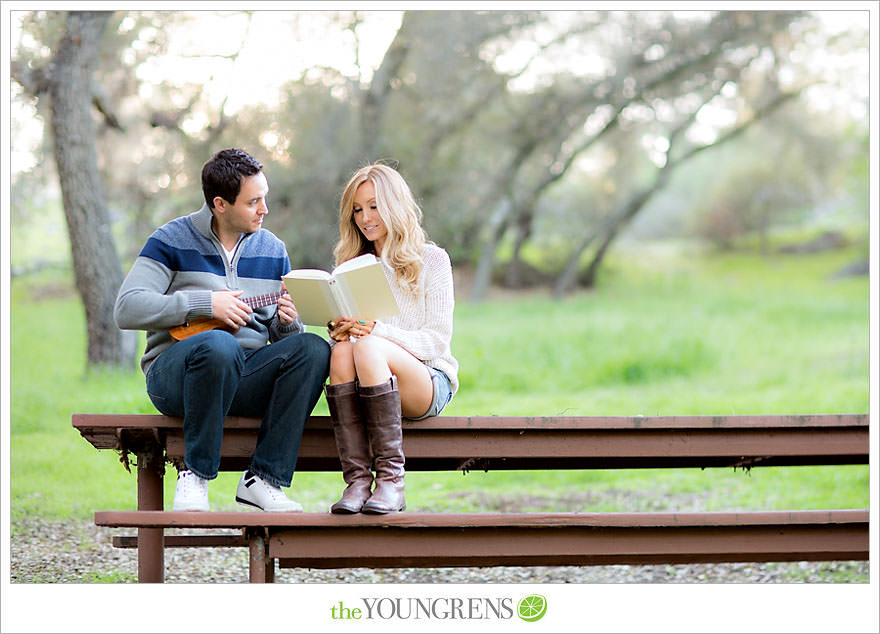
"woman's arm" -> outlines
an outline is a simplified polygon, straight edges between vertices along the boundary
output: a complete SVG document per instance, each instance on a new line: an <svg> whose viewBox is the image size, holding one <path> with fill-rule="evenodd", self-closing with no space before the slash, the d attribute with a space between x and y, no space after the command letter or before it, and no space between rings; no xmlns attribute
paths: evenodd
<svg viewBox="0 0 880 634"><path fill-rule="evenodd" d="M425 322L417 328L409 330L381 321L375 323L371 333L393 341L421 360L426 361L443 355L450 347L453 329L454 290L451 264L447 253L441 249L437 249L425 262L425 286L424 290Z"/></svg>

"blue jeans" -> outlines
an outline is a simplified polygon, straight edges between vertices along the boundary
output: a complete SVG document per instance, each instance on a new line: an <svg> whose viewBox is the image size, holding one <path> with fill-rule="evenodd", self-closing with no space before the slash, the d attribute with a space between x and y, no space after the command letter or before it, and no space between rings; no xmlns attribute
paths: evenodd
<svg viewBox="0 0 880 634"><path fill-rule="evenodd" d="M275 486L290 487L304 427L322 392L323 385L328 375L330 348L324 339L312 333L298 333L257 349L243 349L231 333L221 330L212 330L195 335L178 342L162 353L147 370L146 382L148 395L158 410L166 415L182 417L185 446L184 463L188 469L204 479L215 479L219 469L224 417L228 415L263 418L249 470Z"/></svg>

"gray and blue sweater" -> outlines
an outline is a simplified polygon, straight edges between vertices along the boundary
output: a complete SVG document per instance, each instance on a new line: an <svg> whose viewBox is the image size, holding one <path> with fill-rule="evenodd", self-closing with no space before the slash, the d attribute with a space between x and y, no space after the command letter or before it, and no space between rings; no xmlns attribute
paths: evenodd
<svg viewBox="0 0 880 634"><path fill-rule="evenodd" d="M199 211L172 220L156 230L147 241L122 284L115 303L114 317L119 329L147 330L146 346L140 364L145 375L154 360L175 342L167 330L195 318L212 316L212 292L218 290L243 290L241 298L281 291L281 277L291 269L285 245L270 232L264 229L244 235L231 262L211 228L212 213L206 204ZM249 322L234 334L243 348L254 349L305 329L299 319L286 327L278 321L277 304L255 309Z"/></svg>

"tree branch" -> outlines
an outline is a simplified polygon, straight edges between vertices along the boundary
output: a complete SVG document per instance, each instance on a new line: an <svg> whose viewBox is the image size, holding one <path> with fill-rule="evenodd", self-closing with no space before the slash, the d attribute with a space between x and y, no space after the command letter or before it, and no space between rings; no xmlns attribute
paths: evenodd
<svg viewBox="0 0 880 634"><path fill-rule="evenodd" d="M90 89L92 96L92 102L96 109L102 114L107 125L120 131L125 131L113 110L106 92L101 84L93 79L90 79Z"/></svg>
<svg viewBox="0 0 880 634"><path fill-rule="evenodd" d="M20 84L27 94L36 97L47 91L50 85L51 77L50 67L49 65L38 68L32 68L18 60L11 61L11 76Z"/></svg>

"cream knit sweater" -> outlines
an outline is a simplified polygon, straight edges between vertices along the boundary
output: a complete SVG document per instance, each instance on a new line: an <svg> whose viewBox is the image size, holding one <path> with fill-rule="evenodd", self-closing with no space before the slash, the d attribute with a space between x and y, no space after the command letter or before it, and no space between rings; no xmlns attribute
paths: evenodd
<svg viewBox="0 0 880 634"><path fill-rule="evenodd" d="M427 365L442 371L449 377L453 393L459 388L458 363L451 351L451 342L453 331L454 290L450 258L445 250L433 244L424 244L422 252L424 266L419 278L419 289L415 294L409 293L397 283L394 272L390 267L384 266L385 272L401 311L399 315L385 320L377 321L372 333L397 343Z"/></svg>

